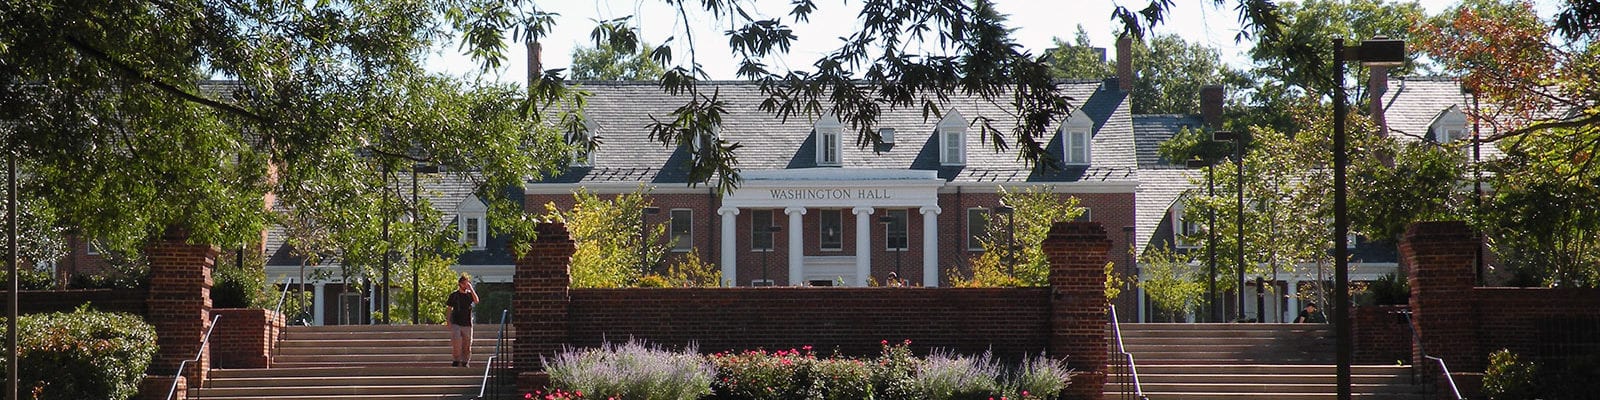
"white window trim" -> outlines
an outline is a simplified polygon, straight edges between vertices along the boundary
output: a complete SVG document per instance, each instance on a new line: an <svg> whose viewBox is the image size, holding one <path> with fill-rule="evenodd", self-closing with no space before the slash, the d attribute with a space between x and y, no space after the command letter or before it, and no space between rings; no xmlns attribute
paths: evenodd
<svg viewBox="0 0 1600 400"><path fill-rule="evenodd" d="M938 150L941 166L965 166L966 147L965 143L966 139L967 121L957 110L952 110L938 123L937 130L939 146ZM954 150L954 158L951 150Z"/></svg>
<svg viewBox="0 0 1600 400"><path fill-rule="evenodd" d="M574 132L569 132L569 143L579 146L572 151L571 158L571 165L579 167L591 167L595 165L595 154L598 148L586 151L581 147L594 140L601 128L598 124L590 120L583 121L584 130L581 134L583 143L576 143L571 136L578 133Z"/></svg>
<svg viewBox="0 0 1600 400"><path fill-rule="evenodd" d="M1468 136L1466 115L1456 106L1451 106L1438 114L1431 123L1430 129L1432 134L1432 137L1436 143L1445 144L1464 138ZM1452 130L1456 133L1451 134Z"/></svg>
<svg viewBox="0 0 1600 400"><path fill-rule="evenodd" d="M842 125L837 118L830 114L819 120L814 127L815 136L817 144L816 165L821 166L842 166Z"/></svg>
<svg viewBox="0 0 1600 400"><path fill-rule="evenodd" d="M1180 249L1193 249L1199 247L1200 243L1191 243L1183 238L1185 231L1184 227L1186 219L1186 208L1183 203L1183 199L1181 199L1173 204L1171 221L1173 221L1172 230L1173 247Z"/></svg>
<svg viewBox="0 0 1600 400"><path fill-rule="evenodd" d="M966 225L966 233L965 238L967 242L966 250L970 252L981 252L986 251L975 238L973 229L974 227L971 223L972 213L977 212L987 215L992 212L987 208L979 207L972 207L967 209L967 213L963 216L967 218ZM993 223L993 221L989 221L986 223ZM977 232L981 234L983 232Z"/></svg>
<svg viewBox="0 0 1600 400"><path fill-rule="evenodd" d="M1093 120L1080 109L1076 111L1064 122L1059 130L1062 136L1063 158L1063 164L1068 165L1079 166L1092 164L1093 154L1092 148L1093 144ZM1073 150L1073 144L1075 140L1081 140L1083 146L1081 151L1076 153Z"/></svg>
<svg viewBox="0 0 1600 400"><path fill-rule="evenodd" d="M459 232L458 243L468 246L470 250L485 250L488 239L487 230L488 222L486 216L488 207L475 196L469 196L460 203L457 210L457 228ZM468 219L474 219L478 220L476 232L478 238L477 243L468 243Z"/></svg>
<svg viewBox="0 0 1600 400"><path fill-rule="evenodd" d="M688 231L685 235L684 240L674 242L670 252L679 253L686 253L692 251L694 247L693 243L694 233L694 215L692 209L682 208L675 208L668 211L668 231L669 239L671 239L672 231L673 214L681 211L688 212L688 220L686 224Z"/></svg>
<svg viewBox="0 0 1600 400"><path fill-rule="evenodd" d="M818 225L817 223L818 245L819 251L830 252L836 252L843 251L843 228L843 210L837 209L824 209L818 211ZM837 247L824 247L826 231L823 226L824 215L831 212L839 218L838 230L839 240Z"/></svg>

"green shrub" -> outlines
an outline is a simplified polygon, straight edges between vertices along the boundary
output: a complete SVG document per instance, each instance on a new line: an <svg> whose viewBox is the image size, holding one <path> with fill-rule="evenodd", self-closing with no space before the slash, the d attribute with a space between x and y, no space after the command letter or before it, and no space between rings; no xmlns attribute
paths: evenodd
<svg viewBox="0 0 1600 400"><path fill-rule="evenodd" d="M135 394L146 369L157 350L155 329L138 317L130 314L100 312L81 307L72 313L55 313L23 316L19 320L19 377L22 390L26 393L34 393L37 400L126 399Z"/></svg>
<svg viewBox="0 0 1600 400"><path fill-rule="evenodd" d="M593 398L611 398L638 400L694 400L710 394L715 370L693 347L683 352L675 352L632 340L623 344L607 344L598 349L566 350L552 358L542 360L553 385L571 393L582 393Z"/></svg>
<svg viewBox="0 0 1600 400"><path fill-rule="evenodd" d="M1483 387L1484 393L1490 400L1521 400L1537 398L1537 389L1538 367L1535 363L1520 361L1517 355L1505 349L1501 349L1489 355L1489 363L1483 379Z"/></svg>
<svg viewBox="0 0 1600 400"><path fill-rule="evenodd" d="M932 400L979 400L1006 397L1006 390L1002 387L1000 366L988 351L979 357L965 357L942 351L935 351L920 364L916 376L917 388L922 398Z"/></svg>
<svg viewBox="0 0 1600 400"><path fill-rule="evenodd" d="M1050 358L1041 353L1035 356L1024 359L1017 372L1013 383L1021 399L1052 399L1069 385L1072 375L1063 360Z"/></svg>
<svg viewBox="0 0 1600 400"><path fill-rule="evenodd" d="M268 293L264 270L247 266L243 268L233 265L223 265L215 268L213 274L214 282L211 292L214 308L248 308L267 309L275 307L276 298Z"/></svg>
<svg viewBox="0 0 1600 400"><path fill-rule="evenodd" d="M1374 304L1379 305L1401 305L1409 303L1410 289L1406 278L1398 276L1394 273L1389 273L1384 275L1377 280L1372 282L1368 287L1368 291L1373 297Z"/></svg>
<svg viewBox="0 0 1600 400"><path fill-rule="evenodd" d="M18 283L20 290L46 290L53 289L55 285L55 280L50 271L27 268L20 268L19 273L20 279ZM9 282L10 276L9 271L0 271L0 283Z"/></svg>
<svg viewBox="0 0 1600 400"><path fill-rule="evenodd" d="M764 350L752 350L739 353L718 353L708 357L716 369L718 378L712 385L717 398L736 399L796 399L849 400L870 398L873 369L861 360L839 357L820 358L808 347L768 352Z"/></svg>

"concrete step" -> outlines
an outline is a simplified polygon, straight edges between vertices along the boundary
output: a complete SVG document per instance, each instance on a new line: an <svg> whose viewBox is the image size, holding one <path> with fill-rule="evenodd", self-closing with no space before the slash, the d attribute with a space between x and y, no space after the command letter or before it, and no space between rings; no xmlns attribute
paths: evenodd
<svg viewBox="0 0 1600 400"><path fill-rule="evenodd" d="M447 363L443 366L405 365L324 367L300 368L276 367L268 369L216 369L211 371L210 379L263 378L288 377L328 377L361 376L381 377L396 376L480 376L483 370L477 368L464 368L450 367Z"/></svg>
<svg viewBox="0 0 1600 400"><path fill-rule="evenodd" d="M249 396L221 396L203 395L203 397L195 397L191 391L191 399L202 400L285 400L289 399L300 400L369 400L375 397L370 395L306 395L287 397L253 395ZM423 400L461 400L470 399L476 396L476 392L469 394L450 394L446 395L436 394L394 394L381 396L384 399Z"/></svg>
<svg viewBox="0 0 1600 400"><path fill-rule="evenodd" d="M1236 399L1255 400L1315 400L1338 399L1336 393L1222 393L1187 392L1156 393L1144 392L1150 400L1232 400ZM1351 397L1355 399L1410 400L1424 400L1425 396L1413 394L1394 394L1390 393L1374 394L1357 394L1353 393ZM1119 392L1106 392L1106 399L1116 399L1121 398Z"/></svg>
<svg viewBox="0 0 1600 400"><path fill-rule="evenodd" d="M275 357L273 361L275 366L282 364L374 365L378 365L394 363L426 363L430 362L448 364L452 359L452 355L447 351L431 353L396 354L333 355L280 355ZM477 364L485 361L492 356L491 352L474 352L470 359Z"/></svg>
<svg viewBox="0 0 1600 400"><path fill-rule="evenodd" d="M448 343L437 345L429 345L413 342L401 341L389 346L342 346L331 344L327 344L319 346L288 346L279 348L278 357L310 355L376 355L399 354L430 354L442 352L449 355L451 349ZM493 353L497 347L492 344L483 344L475 343L472 347L472 353Z"/></svg>
<svg viewBox="0 0 1600 400"><path fill-rule="evenodd" d="M1313 365L1234 364L1189 365L1151 364L1139 363L1138 368L1141 377L1145 374L1185 374L1264 375L1332 375L1337 373L1337 367L1331 364ZM1409 376L1410 366L1384 365L1352 365L1352 376L1369 375L1384 375L1405 374Z"/></svg>
<svg viewBox="0 0 1600 400"><path fill-rule="evenodd" d="M1278 374L1256 375L1200 374L1155 374L1145 373L1142 368L1139 377L1142 384L1170 383L1209 382L1225 382L1233 378L1248 377L1248 382L1267 384L1324 384L1331 385L1336 384L1336 375L1284 375ZM1410 378L1406 375L1352 375L1352 384L1379 385L1410 385Z"/></svg>
<svg viewBox="0 0 1600 400"><path fill-rule="evenodd" d="M355 396L373 396L377 398L387 398L392 395L432 395L439 396L453 394L460 395L475 394L478 388L478 384L460 384L434 385L334 385L312 386L287 386L279 385L248 387L233 387L194 389L190 391L190 397L202 399L218 397L236 397L249 396L291 398L302 398L314 396L332 396L336 395Z"/></svg>

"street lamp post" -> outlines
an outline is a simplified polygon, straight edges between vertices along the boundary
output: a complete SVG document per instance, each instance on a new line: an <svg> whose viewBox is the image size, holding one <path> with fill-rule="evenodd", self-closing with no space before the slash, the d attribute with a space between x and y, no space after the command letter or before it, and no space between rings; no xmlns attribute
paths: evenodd
<svg viewBox="0 0 1600 400"><path fill-rule="evenodd" d="M1207 237L1208 287L1207 302L1209 306L1208 318L1212 318L1213 322L1223 320L1222 308L1217 307L1221 300L1217 294L1216 249L1216 215L1215 208L1211 208L1208 217ZM1207 198L1215 196L1214 162L1207 160L1189 160L1185 162L1187 168L1206 168L1207 182Z"/></svg>
<svg viewBox="0 0 1600 400"><path fill-rule="evenodd" d="M1015 273L1014 269L1015 265L1015 210L1013 206L1001 205L994 209L995 213L1007 216L1008 220L1008 237L1005 260L1008 272L1008 276L1015 278Z"/></svg>
<svg viewBox="0 0 1600 400"><path fill-rule="evenodd" d="M411 267L411 284L412 290L411 319L413 325L419 324L419 309L420 287L418 274L420 273L417 263L419 256L417 238L413 235L411 246L411 258L409 263ZM440 171L437 165L425 165L413 164L411 176L412 200L411 218L413 224L418 224L420 211L418 173L436 173Z"/></svg>
<svg viewBox="0 0 1600 400"><path fill-rule="evenodd" d="M1353 356L1353 334L1349 317L1348 268L1348 236L1349 224L1346 197L1347 192L1346 171L1348 164L1345 125L1347 111L1347 95L1344 86L1345 64L1347 60L1360 62L1369 66L1402 66L1406 59L1405 42L1380 36L1363 42L1356 47L1346 48L1342 37L1333 39L1334 121L1333 153L1334 179L1334 228L1335 287L1334 314L1337 336L1336 351L1338 400L1352 399L1351 384L1351 363Z"/></svg>
<svg viewBox="0 0 1600 400"><path fill-rule="evenodd" d="M648 262L648 232L647 221L649 216L658 214L660 210L658 207L643 207L640 222L640 258L639 262L651 272L656 272L653 263Z"/></svg>
<svg viewBox="0 0 1600 400"><path fill-rule="evenodd" d="M1244 174L1244 135L1230 131L1215 131L1213 135L1213 141L1231 141L1234 149L1234 160L1236 164L1236 196L1237 200L1236 219L1236 239L1238 246L1238 251L1236 255L1237 272L1236 276L1237 288L1237 321L1244 321L1245 296L1243 291L1245 284L1245 268L1244 211L1244 188L1243 184Z"/></svg>

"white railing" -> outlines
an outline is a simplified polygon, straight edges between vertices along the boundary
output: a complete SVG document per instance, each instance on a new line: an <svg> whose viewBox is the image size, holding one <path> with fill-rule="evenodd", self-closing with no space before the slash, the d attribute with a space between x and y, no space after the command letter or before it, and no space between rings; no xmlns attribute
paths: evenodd
<svg viewBox="0 0 1600 400"><path fill-rule="evenodd" d="M1110 320L1118 354L1126 359L1126 367L1132 384L1133 394L1136 399L1143 400L1149 400L1142 392L1142 386L1138 377L1137 368L1133 355L1125 350L1116 311L1114 305L1109 305ZM1126 388L1124 388L1122 393L1126 394Z"/></svg>
<svg viewBox="0 0 1600 400"><path fill-rule="evenodd" d="M1432 356L1424 355L1424 358L1437 362L1445 379L1448 386L1452 392L1452 394L1456 400L1463 400L1459 390L1445 362L1442 358Z"/></svg>

